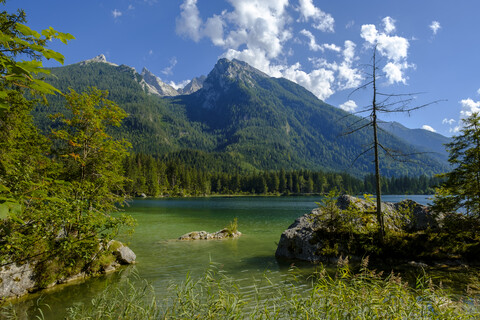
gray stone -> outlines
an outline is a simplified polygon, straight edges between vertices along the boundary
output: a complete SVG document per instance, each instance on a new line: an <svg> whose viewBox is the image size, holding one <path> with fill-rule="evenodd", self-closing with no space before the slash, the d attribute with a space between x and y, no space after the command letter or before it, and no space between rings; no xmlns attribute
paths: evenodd
<svg viewBox="0 0 480 320"><path fill-rule="evenodd" d="M27 263L22 265L13 264L5 266L0 269L0 299L5 298L19 297L26 294L30 291L35 288L34 272L33 267L30 263Z"/></svg>
<svg viewBox="0 0 480 320"><path fill-rule="evenodd" d="M136 256L134 252L128 247L124 245L121 246L115 250L114 254L116 255L117 261L121 264L131 264L135 262Z"/></svg>
<svg viewBox="0 0 480 320"><path fill-rule="evenodd" d="M229 233L227 229L223 229L214 233L209 233L205 231L194 231L181 236L178 240L219 240L236 238L242 235L242 233L238 231L234 233Z"/></svg>
<svg viewBox="0 0 480 320"><path fill-rule="evenodd" d="M323 234L335 232L335 228L329 218L331 215L328 210L317 208L300 217L282 233L275 255L280 258L296 259L315 262L317 261L326 262L331 262L335 259L323 254L324 250L328 250ZM384 214L385 228L388 230L397 231L414 232L429 229L436 229L442 224L443 214L434 214L430 207L421 205L411 200L405 200L396 204L382 202L382 211ZM350 219L350 223L353 227L355 231L361 231L369 228L376 223L376 204L348 195L342 195L337 200L334 209L338 219ZM347 208L355 207L368 214L362 218L356 218L348 215ZM337 252L348 252L348 248L343 248L339 242Z"/></svg>

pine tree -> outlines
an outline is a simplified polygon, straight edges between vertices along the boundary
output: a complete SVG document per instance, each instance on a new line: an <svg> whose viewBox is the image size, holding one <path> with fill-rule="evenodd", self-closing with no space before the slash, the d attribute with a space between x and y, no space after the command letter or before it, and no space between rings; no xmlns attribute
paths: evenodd
<svg viewBox="0 0 480 320"><path fill-rule="evenodd" d="M456 211L463 208L467 213L480 219L480 113L473 113L467 118L463 120L464 127L460 131L460 135L454 137L452 142L446 145L449 155L448 161L454 166L453 170L440 176L446 178L446 180L437 191L434 202L435 206L442 211Z"/></svg>

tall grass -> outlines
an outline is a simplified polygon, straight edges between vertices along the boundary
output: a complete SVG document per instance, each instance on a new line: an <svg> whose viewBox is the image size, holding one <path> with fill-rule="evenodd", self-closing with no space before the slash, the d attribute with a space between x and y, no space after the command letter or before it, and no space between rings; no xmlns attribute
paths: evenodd
<svg viewBox="0 0 480 320"><path fill-rule="evenodd" d="M277 319L480 319L480 308L476 297L458 296L454 297L425 277L419 277L414 287L410 286L397 275L390 274L387 278L365 267L354 275L347 266L337 269L336 275L330 275L323 269L307 280L293 271L280 281L272 281L267 277L254 281L255 284L248 289L239 287L236 282L212 265L201 278L195 279L188 275L183 283L169 287L161 299L156 295L153 287L145 282L127 280L118 284L109 286L104 292L87 304L78 304L68 309L67 320L108 319Z"/></svg>

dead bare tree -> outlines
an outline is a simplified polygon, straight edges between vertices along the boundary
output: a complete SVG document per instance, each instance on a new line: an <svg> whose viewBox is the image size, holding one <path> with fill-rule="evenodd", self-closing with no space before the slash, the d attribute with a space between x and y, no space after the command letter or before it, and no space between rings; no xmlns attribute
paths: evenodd
<svg viewBox="0 0 480 320"><path fill-rule="evenodd" d="M373 128L373 143L366 149L357 156L354 162L359 158L369 152L374 151L375 176L376 194L376 215L378 226L378 237L381 245L384 243L385 231L384 217L381 205L381 179L379 155L381 150L388 156L395 160L406 161L412 154L406 154L398 150L393 150L383 146L378 137L378 131L382 129L378 125L378 115L382 113L406 113L410 114L412 111L420 109L440 101L439 100L416 106L411 106L412 102L419 93L395 94L383 93L378 90L377 81L382 77L377 62L377 46L375 45L373 49L371 64L365 66L366 70L370 69L372 73L366 72L367 82L354 90L349 96L350 96L362 89L372 88L372 103L361 110L352 114L359 115L367 113L367 116L361 116L353 125L351 130L344 134L347 135L369 127Z"/></svg>

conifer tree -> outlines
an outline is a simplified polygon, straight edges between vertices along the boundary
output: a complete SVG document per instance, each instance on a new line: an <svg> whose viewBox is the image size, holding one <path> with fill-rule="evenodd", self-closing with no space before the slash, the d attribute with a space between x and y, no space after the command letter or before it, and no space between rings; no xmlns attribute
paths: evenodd
<svg viewBox="0 0 480 320"><path fill-rule="evenodd" d="M472 113L468 118L463 120L464 127L460 130L460 134L454 137L452 142L446 145L449 155L449 161L454 168L452 171L441 175L439 175L447 180L437 190L434 202L437 209L443 211L456 211L463 208L467 214L480 218L480 113Z"/></svg>

